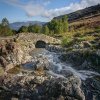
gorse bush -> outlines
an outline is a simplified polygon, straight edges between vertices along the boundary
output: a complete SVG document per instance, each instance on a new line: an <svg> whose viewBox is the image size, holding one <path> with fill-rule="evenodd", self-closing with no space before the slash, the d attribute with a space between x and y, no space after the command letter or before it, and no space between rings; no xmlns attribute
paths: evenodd
<svg viewBox="0 0 100 100"><path fill-rule="evenodd" d="M60 19L54 19L50 21L52 22L47 23L47 27L49 28L49 33L47 33L52 35L53 34L60 34L64 33L68 31L68 17L66 15L64 16Z"/></svg>
<svg viewBox="0 0 100 100"><path fill-rule="evenodd" d="M64 37L62 40L62 46L64 47L68 47L68 46L72 45L72 39L67 37Z"/></svg>

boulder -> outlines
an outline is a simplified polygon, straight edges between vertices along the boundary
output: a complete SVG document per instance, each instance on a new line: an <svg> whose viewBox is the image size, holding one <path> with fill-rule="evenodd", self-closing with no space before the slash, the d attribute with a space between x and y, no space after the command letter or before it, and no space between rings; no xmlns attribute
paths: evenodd
<svg viewBox="0 0 100 100"><path fill-rule="evenodd" d="M46 82L44 84L45 93L48 95L48 98L53 97L57 99L62 98L60 96L62 95L63 96L62 99L63 100L63 97L68 100L85 100L85 96L83 92L80 87L81 85L81 80L72 76L73 77L69 77L68 79L57 78L59 79L53 79ZM71 99L68 99L69 98Z"/></svg>
<svg viewBox="0 0 100 100"><path fill-rule="evenodd" d="M0 64L4 67L2 68L6 68L7 64L7 63L6 59L2 56L0 56Z"/></svg>
<svg viewBox="0 0 100 100"><path fill-rule="evenodd" d="M73 74L70 70L61 70L60 73L62 75L66 77L66 78L74 75Z"/></svg>
<svg viewBox="0 0 100 100"><path fill-rule="evenodd" d="M92 78L89 78L82 83L82 87L86 97L86 100L99 100L100 98L100 76L96 76Z"/></svg>

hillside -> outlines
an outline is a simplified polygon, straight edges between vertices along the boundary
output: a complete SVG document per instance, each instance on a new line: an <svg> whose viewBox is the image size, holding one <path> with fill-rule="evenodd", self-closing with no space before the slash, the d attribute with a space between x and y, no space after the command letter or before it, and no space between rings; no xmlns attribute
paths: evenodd
<svg viewBox="0 0 100 100"><path fill-rule="evenodd" d="M72 13L61 16L56 17L52 20L58 21L56 20L60 21L58 20L63 20L64 17L68 16L68 28L67 32L63 33L61 33L62 37L63 37L62 41L62 45L68 49L69 50L74 50L79 49L77 50L83 49L81 50L87 49L91 50L96 49L96 50L100 48L100 4L93 6L80 10L77 11ZM67 30L67 27L66 28Z"/></svg>
<svg viewBox="0 0 100 100"><path fill-rule="evenodd" d="M68 17L68 21L71 22L81 19L88 19L86 18L91 17L96 15L100 15L100 4L93 6L80 10L79 10L75 12L69 13L71 14L66 14ZM62 15L62 16L55 17L54 19L59 19L63 17L64 16L66 15Z"/></svg>

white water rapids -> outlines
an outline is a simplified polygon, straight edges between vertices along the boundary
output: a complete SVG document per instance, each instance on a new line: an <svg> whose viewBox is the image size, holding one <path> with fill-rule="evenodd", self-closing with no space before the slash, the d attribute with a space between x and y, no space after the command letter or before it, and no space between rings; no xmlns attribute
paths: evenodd
<svg viewBox="0 0 100 100"><path fill-rule="evenodd" d="M68 74L72 74L76 77L78 77L83 80L87 80L85 79L90 78L96 75L99 76L100 76L100 74L96 72L85 70L77 70L71 67L71 65L69 65L60 61L58 58L59 54L52 52L50 52L46 50L43 49L39 50L41 49L38 49L34 50L32 54L34 58L35 57L39 57L40 56L47 59L49 63L49 69L51 69L47 72L50 74L57 77L63 77L67 78L65 76ZM34 59L33 60L34 62Z"/></svg>

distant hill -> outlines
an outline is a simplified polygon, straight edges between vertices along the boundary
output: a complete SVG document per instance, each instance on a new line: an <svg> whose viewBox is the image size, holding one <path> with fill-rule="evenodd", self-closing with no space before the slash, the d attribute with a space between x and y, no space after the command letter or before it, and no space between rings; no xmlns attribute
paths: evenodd
<svg viewBox="0 0 100 100"><path fill-rule="evenodd" d="M80 10L79 10L75 12L69 13L71 14L66 14L68 17L68 21L71 22L78 20L84 18L82 19L87 18L94 15L100 14L100 4L97 5L93 6ZM63 17L64 16L66 15L62 15L62 16L55 17L54 19L59 19Z"/></svg>
<svg viewBox="0 0 100 100"><path fill-rule="evenodd" d="M47 22L34 21L28 21L26 22L18 22L10 23L10 28L16 30L17 30L22 26L27 26L36 24L40 25L43 25Z"/></svg>

